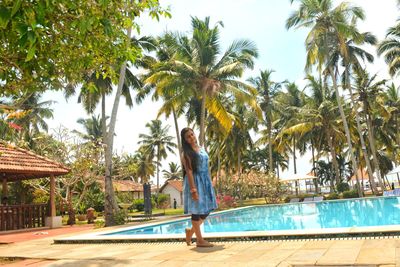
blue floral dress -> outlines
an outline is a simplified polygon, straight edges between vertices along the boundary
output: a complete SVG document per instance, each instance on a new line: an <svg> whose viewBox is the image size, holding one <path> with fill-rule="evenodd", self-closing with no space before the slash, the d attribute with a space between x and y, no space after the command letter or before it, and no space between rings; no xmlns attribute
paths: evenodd
<svg viewBox="0 0 400 267"><path fill-rule="evenodd" d="M195 201L191 198L190 187L187 175L184 178L184 183L183 187L184 195L184 214L191 214L204 215L209 213L217 208L215 193L212 184L210 176L209 169L208 165L209 157L206 151L202 147L198 154L198 162L197 171L193 173L195 185L198 192L199 200Z"/></svg>

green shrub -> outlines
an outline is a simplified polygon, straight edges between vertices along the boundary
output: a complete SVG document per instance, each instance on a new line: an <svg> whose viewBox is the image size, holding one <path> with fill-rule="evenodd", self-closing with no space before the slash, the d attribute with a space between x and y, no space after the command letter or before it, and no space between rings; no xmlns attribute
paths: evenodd
<svg viewBox="0 0 400 267"><path fill-rule="evenodd" d="M167 194L159 194L155 196L154 199L158 209L159 208L160 208L165 206L167 202L168 204L169 202L169 198L171 197Z"/></svg>
<svg viewBox="0 0 400 267"><path fill-rule="evenodd" d="M355 190L347 190L349 191L344 191L343 194L343 198L358 198L359 196L357 191Z"/></svg>
<svg viewBox="0 0 400 267"><path fill-rule="evenodd" d="M121 225L125 224L127 216L128 215L126 210L121 209L115 213L113 217L116 225Z"/></svg>
<svg viewBox="0 0 400 267"><path fill-rule="evenodd" d="M98 229L96 228L101 228L105 227L105 221L103 220L97 220L96 219L95 224L94 228Z"/></svg>
<svg viewBox="0 0 400 267"><path fill-rule="evenodd" d="M144 211L144 199L138 199L134 200L130 208L128 209L132 210L135 209L140 212L143 211ZM156 207L156 203L154 199L152 197L151 200L151 207L154 209Z"/></svg>
<svg viewBox="0 0 400 267"><path fill-rule="evenodd" d="M104 193L101 189L97 183L94 183L86 194L82 202L83 207L79 207L80 211L78 212L86 213L86 210L91 207L100 212L104 211L105 200ZM78 199L74 200L77 201L77 200Z"/></svg>
<svg viewBox="0 0 400 267"><path fill-rule="evenodd" d="M349 184L345 182L342 182L336 185L337 192L338 191L340 193L344 192L345 191L349 191L350 189L350 188Z"/></svg>
<svg viewBox="0 0 400 267"><path fill-rule="evenodd" d="M294 196L291 198L295 197L293 198L299 198L300 200L301 201L302 201L306 198L312 197L315 195L313 194L299 194L298 196Z"/></svg>
<svg viewBox="0 0 400 267"><path fill-rule="evenodd" d="M284 198L284 203L289 203L291 199L291 197L287 196Z"/></svg>
<svg viewBox="0 0 400 267"><path fill-rule="evenodd" d="M330 200L339 199L340 197L338 193L334 192L332 193L331 193L327 196L325 198L326 200Z"/></svg>
<svg viewBox="0 0 400 267"><path fill-rule="evenodd" d="M144 211L144 199L137 199L133 201L133 206L136 210L140 211Z"/></svg>

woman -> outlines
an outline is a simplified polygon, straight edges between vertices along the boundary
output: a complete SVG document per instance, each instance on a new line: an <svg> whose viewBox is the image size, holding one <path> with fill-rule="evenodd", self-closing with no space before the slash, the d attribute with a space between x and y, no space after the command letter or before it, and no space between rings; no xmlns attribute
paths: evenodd
<svg viewBox="0 0 400 267"><path fill-rule="evenodd" d="M184 214L191 214L192 229L186 228L186 241L187 245L191 245L191 238L194 233L196 236L196 247L211 247L214 245L203 239L200 228L200 226L204 221L211 211L217 208L215 195L210 176L208 164L208 156L205 150L199 146L198 146L196 137L192 129L188 128L184 128L181 132L182 147L183 151L181 158L184 168Z"/></svg>

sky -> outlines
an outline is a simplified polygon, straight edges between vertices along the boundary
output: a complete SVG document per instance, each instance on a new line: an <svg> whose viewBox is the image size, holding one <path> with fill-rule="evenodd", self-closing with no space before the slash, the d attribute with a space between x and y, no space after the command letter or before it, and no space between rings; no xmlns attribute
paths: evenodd
<svg viewBox="0 0 400 267"><path fill-rule="evenodd" d="M196 16L202 19L209 15L212 24L222 20L224 26L220 32L222 52L236 39L248 39L256 43L259 53L254 69L246 72L243 78L256 77L260 70L271 69L275 71L272 77L274 81L288 80L297 83L301 89L304 85L305 48L304 43L308 30L304 29L294 29L286 30L285 22L289 15L295 10L295 6L290 4L290 0L168 0L160 0L161 6L169 7L172 15L171 19L161 18L159 22L143 16L138 22L141 28L140 35L149 35L156 36L160 35L165 31L177 31L189 34L191 26L191 16ZM138 146L138 134L147 132L146 123L156 118L160 103L156 103L147 98L141 105L136 105L131 109L127 108L122 100L119 107L114 144L114 150L118 153L134 153ZM394 25L399 15L399 10L396 5L397 0L354 0L349 2L363 8L366 15L366 20L359 23L359 30L372 32L380 41L384 38L388 28ZM57 128L61 125L70 129L82 130L76 122L79 118L88 118L89 116L77 102L77 96L66 101L61 92L47 92L42 99L57 101L53 106L54 112L54 119L48 120L49 128ZM388 78L387 69L383 59L377 57L373 65L368 66L368 70L372 73L378 73L381 78ZM310 152L303 156L298 159L297 170L299 174L306 174L311 170L310 157ZM173 124L172 118L160 117L165 125L170 125L170 135L176 136ZM177 155L169 155L163 163L163 168L167 168L169 161L179 162ZM107 100L107 114L111 113L114 96L110 96ZM291 163L288 170L281 173L282 178L289 177L293 172L293 167ZM187 126L185 120L179 119L179 128ZM364 47L370 52L375 53L375 47ZM98 109L96 114L101 113Z"/></svg>

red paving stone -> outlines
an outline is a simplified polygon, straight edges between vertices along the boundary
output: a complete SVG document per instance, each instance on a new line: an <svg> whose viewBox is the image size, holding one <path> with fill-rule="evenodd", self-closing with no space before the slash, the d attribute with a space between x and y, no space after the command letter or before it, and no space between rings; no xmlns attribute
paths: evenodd
<svg viewBox="0 0 400 267"><path fill-rule="evenodd" d="M41 228L41 229L30 230L26 232L22 232L5 234L0 234L0 243L13 243L18 242L29 241L39 239L61 235L79 232L92 229L94 228L94 225L76 225L72 226L64 226L60 228L54 229L45 229Z"/></svg>

